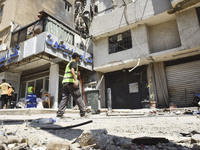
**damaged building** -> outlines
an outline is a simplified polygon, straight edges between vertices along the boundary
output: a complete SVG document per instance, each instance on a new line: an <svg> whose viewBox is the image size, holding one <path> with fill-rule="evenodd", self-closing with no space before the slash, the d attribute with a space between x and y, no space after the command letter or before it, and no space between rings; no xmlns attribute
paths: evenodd
<svg viewBox="0 0 200 150"><path fill-rule="evenodd" d="M97 7L98 12L94 14L93 20L91 24L89 32L90 36L93 42L94 70L100 75L104 75L103 83L101 86L101 92L102 98L101 105L107 108L107 88L111 89L112 108L117 109L128 109L143 108L142 103L145 99L156 101L156 106L160 108L169 107L172 103L180 107L184 107L193 106L192 102L195 93L200 93L200 33L200 4L199 0L112 0L99 0L94 2L95 7Z"/></svg>
<svg viewBox="0 0 200 150"><path fill-rule="evenodd" d="M18 101L26 98L27 87L32 84L36 85L36 95L51 94L51 108L57 108L61 97L61 82L63 77L65 66L71 59L71 53L78 52L81 56L81 60L79 64L81 72L81 76L85 89L89 87L99 91L99 99L98 108L105 108L109 107L108 99L111 99L111 107L114 109L137 109L145 107L144 102L148 102L153 101L158 108L168 107L174 103L178 107L184 107L193 106L193 97L195 93L200 93L200 43L198 39L200 38L200 4L199 0L93 0L75 0L41 1L37 0L33 1L25 0L16 1L6 0L0 0L0 22L0 79L4 78L16 88L15 93Z"/></svg>
<svg viewBox="0 0 200 150"><path fill-rule="evenodd" d="M26 101L28 87L33 84L35 88L34 92L37 96L37 98L43 99L44 94L49 98L47 108L58 108L58 105L61 99L62 89L61 91L63 77L66 65L72 58L72 53L75 52L79 53L81 57L79 64L83 82L88 82L94 78L92 68L92 55L90 50L85 51L81 44L87 42L87 38L82 38L80 33L74 28L74 1L68 1L64 0L54 1L50 0L44 1L37 0L33 1L21 0L1 0L0 3L1 8L0 41L1 42L0 49L0 79L4 79L15 88L15 93L16 101ZM73 107L72 100L68 107Z"/></svg>

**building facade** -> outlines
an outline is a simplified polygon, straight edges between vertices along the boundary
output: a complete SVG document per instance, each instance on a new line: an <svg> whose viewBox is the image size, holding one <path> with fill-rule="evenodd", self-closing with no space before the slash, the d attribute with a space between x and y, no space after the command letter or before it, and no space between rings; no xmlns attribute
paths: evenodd
<svg viewBox="0 0 200 150"><path fill-rule="evenodd" d="M112 106L113 109L133 109L144 108L143 103L146 100L155 100L158 108L169 107L173 103L180 107L192 106L193 97L195 93L200 93L200 44L199 40L200 24L200 4L199 0L116 0L109 1L105 0L48 0L44 1L36 0L0 0L0 6L0 79L4 78L16 88L17 100L21 100L26 99L27 87L32 84L36 87L35 92L39 98L44 94L51 94L51 108L57 108L61 97L61 83L66 64L71 60L71 53L78 52L81 56L80 67L82 80L85 86L93 86L100 90L100 104L102 108L108 107L108 95L111 94Z"/></svg>
<svg viewBox="0 0 200 150"><path fill-rule="evenodd" d="M74 29L74 14L73 10L74 6L74 1L58 0L48 0L44 1L36 0L35 1L29 0L2 0L0 1L1 7L0 39L1 39L0 60L0 77L1 79L5 78L9 84L10 82L15 89L16 97L18 101L26 99L27 93L27 89L30 85L34 85L36 91L34 91L38 98L42 98L42 94L50 94L51 98L51 108L57 108L60 100L61 100L62 86L61 82L64 74L66 64L72 59L71 57L73 52L77 52L81 55L81 59L79 63L82 78L83 82L89 82L93 80L92 63L93 62L91 53L82 48L80 43L84 43L88 41L81 37L79 32ZM91 78L87 76L92 76Z"/></svg>
<svg viewBox="0 0 200 150"><path fill-rule="evenodd" d="M101 86L102 92L102 99L101 103L102 107L107 107L107 89L110 88L112 97L112 107L115 109L142 108L142 102L146 99L154 99L157 103L157 107L168 107L173 103L179 107L192 106L194 93L200 93L200 43L199 39L200 35L200 2L197 0L147 0L116 0L110 1L102 0L94 1L94 5L98 8L98 13L96 13L91 24L90 33L93 43L94 70L105 77Z"/></svg>

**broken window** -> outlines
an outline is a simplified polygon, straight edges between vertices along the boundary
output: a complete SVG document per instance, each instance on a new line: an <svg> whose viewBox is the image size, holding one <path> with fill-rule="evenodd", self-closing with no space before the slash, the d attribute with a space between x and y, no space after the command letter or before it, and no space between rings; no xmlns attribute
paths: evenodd
<svg viewBox="0 0 200 150"><path fill-rule="evenodd" d="M64 4L65 2L64 6L66 11L70 12L72 7L72 6L68 1L64 0Z"/></svg>
<svg viewBox="0 0 200 150"><path fill-rule="evenodd" d="M200 7L197 7L196 10L197 15L199 23L200 25Z"/></svg>
<svg viewBox="0 0 200 150"><path fill-rule="evenodd" d="M18 40L19 32L18 32L14 34L13 33L11 40L11 47L14 46L16 46L18 42Z"/></svg>
<svg viewBox="0 0 200 150"><path fill-rule="evenodd" d="M3 13L3 6L5 5L1 5L0 8L0 22L1 24Z"/></svg>
<svg viewBox="0 0 200 150"><path fill-rule="evenodd" d="M109 54L114 53L128 49L132 48L132 41L131 36L131 32L130 30L110 37L108 38L109 42Z"/></svg>
<svg viewBox="0 0 200 150"><path fill-rule="evenodd" d="M26 39L27 32L27 28L24 29L19 32L18 43L25 41Z"/></svg>

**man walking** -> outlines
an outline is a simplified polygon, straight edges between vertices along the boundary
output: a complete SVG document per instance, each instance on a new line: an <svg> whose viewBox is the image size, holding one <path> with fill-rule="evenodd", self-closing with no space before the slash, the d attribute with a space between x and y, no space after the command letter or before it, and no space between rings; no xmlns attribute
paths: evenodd
<svg viewBox="0 0 200 150"><path fill-rule="evenodd" d="M1 93L1 99L3 103L3 109L6 109L8 100L9 99L8 94L8 89L11 88L12 88L8 83L7 84L5 79L2 79L2 84L0 85Z"/></svg>
<svg viewBox="0 0 200 150"><path fill-rule="evenodd" d="M62 99L59 105L59 108L57 113L57 117L62 117L65 111L66 107L66 105L69 99L69 95L71 94L74 100L78 106L80 111L80 115L81 117L85 116L85 105L81 97L81 95L78 84L78 67L77 62L78 62L80 57L78 53L77 54L76 52L72 54L72 61L69 62L66 67L64 77L62 82L63 86Z"/></svg>

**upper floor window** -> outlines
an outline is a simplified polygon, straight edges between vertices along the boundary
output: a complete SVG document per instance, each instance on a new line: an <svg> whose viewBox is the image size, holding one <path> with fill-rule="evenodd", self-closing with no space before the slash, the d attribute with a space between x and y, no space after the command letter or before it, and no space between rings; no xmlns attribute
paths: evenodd
<svg viewBox="0 0 200 150"><path fill-rule="evenodd" d="M3 13L3 6L5 5L0 5L0 22L1 24Z"/></svg>
<svg viewBox="0 0 200 150"><path fill-rule="evenodd" d="M65 2L64 6L66 11L71 12L72 6L68 1L64 0L64 4Z"/></svg>
<svg viewBox="0 0 200 150"><path fill-rule="evenodd" d="M114 53L128 49L132 48L132 43L131 32L130 30L110 37L108 38L109 42L109 54Z"/></svg>
<svg viewBox="0 0 200 150"><path fill-rule="evenodd" d="M200 25L200 7L197 7L196 10L199 23Z"/></svg>

